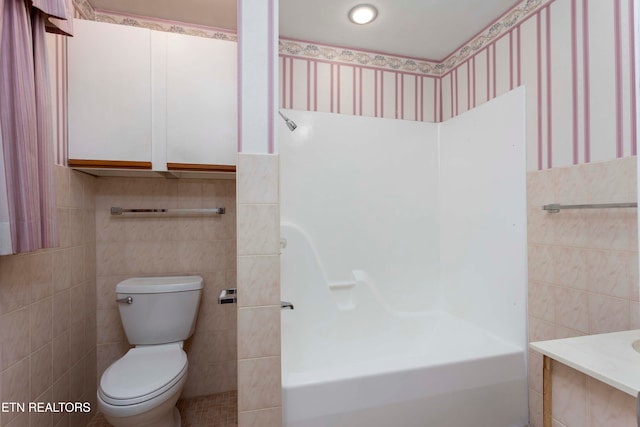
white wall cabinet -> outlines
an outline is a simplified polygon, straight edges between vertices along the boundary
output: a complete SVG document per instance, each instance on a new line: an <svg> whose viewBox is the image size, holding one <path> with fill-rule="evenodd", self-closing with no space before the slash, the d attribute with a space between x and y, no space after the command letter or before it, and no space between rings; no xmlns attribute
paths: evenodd
<svg viewBox="0 0 640 427"><path fill-rule="evenodd" d="M209 164L235 164L237 151L237 49L235 43L230 42L169 33L167 37L166 98L167 106L166 115L167 163L172 164L204 163Z"/></svg>
<svg viewBox="0 0 640 427"><path fill-rule="evenodd" d="M88 21L78 21L79 30L73 43L69 43L69 166L85 166L82 160L93 160L96 167L110 167L144 168L160 171L173 170L234 171L237 149L237 45L232 42Z"/></svg>
<svg viewBox="0 0 640 427"><path fill-rule="evenodd" d="M68 39L68 114L69 126L68 147L69 159L140 162L151 163L152 123L151 95L150 30L79 20L74 23L74 37Z"/></svg>

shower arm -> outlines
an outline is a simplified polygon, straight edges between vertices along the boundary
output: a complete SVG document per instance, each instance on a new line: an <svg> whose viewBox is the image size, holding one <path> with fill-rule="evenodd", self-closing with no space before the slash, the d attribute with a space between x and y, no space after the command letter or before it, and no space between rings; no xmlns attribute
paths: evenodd
<svg viewBox="0 0 640 427"><path fill-rule="evenodd" d="M283 118L286 124L290 131L294 131L297 127L297 124L292 120L285 116L282 112L278 110L278 114Z"/></svg>

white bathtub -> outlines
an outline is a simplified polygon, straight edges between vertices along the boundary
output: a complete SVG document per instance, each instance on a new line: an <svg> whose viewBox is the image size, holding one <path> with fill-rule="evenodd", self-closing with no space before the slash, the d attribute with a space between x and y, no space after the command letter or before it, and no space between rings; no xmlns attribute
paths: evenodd
<svg viewBox="0 0 640 427"><path fill-rule="evenodd" d="M286 427L512 427L528 425L526 354L524 348L507 342L472 324L443 312L406 313L393 308L393 295L379 295L375 286L363 271L354 271L352 280L329 284L319 260L303 231L292 224L282 224L281 235L288 243L282 254L282 298L294 303L295 309L282 311L282 355L283 423Z"/></svg>

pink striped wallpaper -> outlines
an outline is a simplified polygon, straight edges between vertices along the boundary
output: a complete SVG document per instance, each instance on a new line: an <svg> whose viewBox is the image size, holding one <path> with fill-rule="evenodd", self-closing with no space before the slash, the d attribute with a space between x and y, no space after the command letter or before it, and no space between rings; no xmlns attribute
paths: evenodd
<svg viewBox="0 0 640 427"><path fill-rule="evenodd" d="M633 30L633 0L570 0L530 1L520 3L481 34L439 64L407 71L406 60L392 70L388 61L381 66L359 64L357 55L362 53L321 46L315 50L303 47L309 54L289 53L290 40L281 41L280 60L280 104L283 108L434 122L446 120L521 85L527 86L528 128L528 171L607 160L637 154L637 143L635 137L636 96L634 84L635 66ZM334 51L334 60L317 53ZM346 64L344 57L355 59Z"/></svg>
<svg viewBox="0 0 640 427"><path fill-rule="evenodd" d="M637 142L635 138L636 94L633 82L635 71L633 27L634 0L523 0L476 36L440 62L316 44L297 40L281 39L279 50L279 87L276 95L282 108L433 122L447 120L522 84L527 87L528 131L528 171L607 160L637 154ZM55 44L56 69L55 75L58 98L58 164L64 164L66 134L64 109L65 93L64 44L60 41ZM96 19L127 24L136 20L102 13ZM216 32L231 39L232 33L225 34Z"/></svg>
<svg viewBox="0 0 640 427"><path fill-rule="evenodd" d="M343 63L320 59L302 58L281 53L279 59L280 81L280 104L282 108L399 119L436 122L437 118L438 77L411 72L382 69L374 67Z"/></svg>
<svg viewBox="0 0 640 427"><path fill-rule="evenodd" d="M67 133L66 102L67 98L66 59L66 37L49 33L46 35L49 66L50 83L52 98L55 104L53 110L54 141L55 147L54 154L55 164L60 165L66 165L67 153L66 149Z"/></svg>
<svg viewBox="0 0 640 427"><path fill-rule="evenodd" d="M531 15L469 58L442 76L442 119L445 120L521 84L527 87L528 103L528 170L541 169L607 160L637 154L637 143L635 137L636 116L634 79L635 71L633 28L633 0L554 0L543 5Z"/></svg>

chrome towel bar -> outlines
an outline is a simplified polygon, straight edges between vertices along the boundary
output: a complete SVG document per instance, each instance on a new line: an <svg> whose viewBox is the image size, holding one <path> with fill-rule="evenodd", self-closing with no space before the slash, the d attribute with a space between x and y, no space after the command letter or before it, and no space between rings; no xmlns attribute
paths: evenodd
<svg viewBox="0 0 640 427"><path fill-rule="evenodd" d="M173 215L186 214L211 214L220 215L225 213L225 207L205 209L165 209L161 208L157 209L126 209L119 207L111 207L110 211L111 215L120 215L135 214L133 215L148 214Z"/></svg>
<svg viewBox="0 0 640 427"><path fill-rule="evenodd" d="M615 203L593 204L584 204L566 205L556 204L558 203L544 205L542 208L550 213L557 213L562 210L569 209L589 209L612 208L637 208L637 203L632 202L630 203Z"/></svg>

